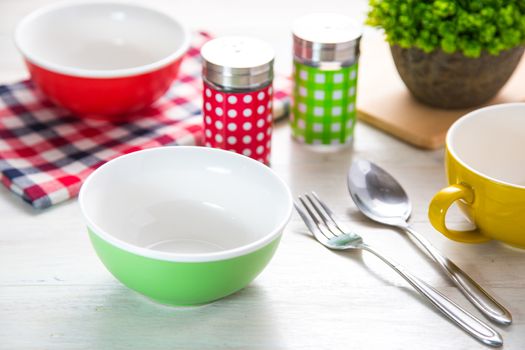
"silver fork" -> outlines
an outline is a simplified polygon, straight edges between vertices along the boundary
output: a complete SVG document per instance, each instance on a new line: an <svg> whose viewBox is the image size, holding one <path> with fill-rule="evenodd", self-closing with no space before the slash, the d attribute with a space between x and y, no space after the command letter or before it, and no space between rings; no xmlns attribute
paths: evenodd
<svg viewBox="0 0 525 350"><path fill-rule="evenodd" d="M467 333L484 344L495 347L503 346L503 341L501 335L488 325L468 312L422 280L410 273L404 268L386 257L365 243L361 236L344 229L335 221L333 213L323 201L312 191L312 195L304 194L306 200L299 196L298 198L305 210L300 207L298 203L294 201L294 206L306 225L320 243L329 249L338 250L352 250L361 249L372 253L403 277L413 288L430 301L432 305L444 314Z"/></svg>

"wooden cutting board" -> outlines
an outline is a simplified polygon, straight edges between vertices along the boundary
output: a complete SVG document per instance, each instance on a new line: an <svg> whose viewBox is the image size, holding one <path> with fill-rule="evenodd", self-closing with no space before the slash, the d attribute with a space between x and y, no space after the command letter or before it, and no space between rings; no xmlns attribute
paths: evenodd
<svg viewBox="0 0 525 350"><path fill-rule="evenodd" d="M366 37L362 40L358 86L358 118L398 138L418 147L428 149L434 149L442 147L445 143L446 132L453 122L473 109L447 110L433 108L420 103L412 97L397 73L388 44L378 37ZM520 63L511 78L495 98L486 105L509 102L525 101L525 57Z"/></svg>

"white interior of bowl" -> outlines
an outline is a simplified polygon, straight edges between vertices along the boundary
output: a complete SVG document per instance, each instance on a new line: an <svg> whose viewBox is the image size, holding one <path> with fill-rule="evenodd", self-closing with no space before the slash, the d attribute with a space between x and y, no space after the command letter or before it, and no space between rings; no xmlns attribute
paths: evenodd
<svg viewBox="0 0 525 350"><path fill-rule="evenodd" d="M483 108L472 112L463 117L452 126L447 135L447 147L457 160L472 171L492 180L512 186L525 187L525 103L509 103Z"/></svg>
<svg viewBox="0 0 525 350"><path fill-rule="evenodd" d="M188 49L188 34L180 22L169 16L156 10L128 3L110 2L80 2L72 1L48 6L34 12L22 20L16 30L15 41L22 54L33 63L50 70L70 75L92 77L107 77L133 75L151 71L170 63L182 55Z"/></svg>
<svg viewBox="0 0 525 350"><path fill-rule="evenodd" d="M159 148L132 153L107 163L93 173L82 187L79 200L84 216L93 231L107 241L124 249L142 255L174 261L203 261L224 259L245 254L266 245L281 233L291 214L292 204L290 192L282 180L269 168L260 163L238 154L209 148L176 146Z"/></svg>

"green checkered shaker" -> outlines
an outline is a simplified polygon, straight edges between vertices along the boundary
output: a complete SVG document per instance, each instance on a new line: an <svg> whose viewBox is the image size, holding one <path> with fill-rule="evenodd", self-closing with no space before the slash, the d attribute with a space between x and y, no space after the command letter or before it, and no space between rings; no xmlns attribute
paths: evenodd
<svg viewBox="0 0 525 350"><path fill-rule="evenodd" d="M309 145L320 150L335 150L350 145L353 138L353 133L356 121L356 95L359 47L361 36L361 27L353 22L349 17L340 14L322 13L315 13L300 18L293 24L294 61L293 82L294 80L292 113L290 119L293 138L303 144Z"/></svg>

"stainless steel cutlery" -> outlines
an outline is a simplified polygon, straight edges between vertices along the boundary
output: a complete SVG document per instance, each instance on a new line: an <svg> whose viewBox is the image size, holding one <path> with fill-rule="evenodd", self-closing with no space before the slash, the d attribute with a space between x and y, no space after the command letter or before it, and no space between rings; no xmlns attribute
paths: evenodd
<svg viewBox="0 0 525 350"><path fill-rule="evenodd" d="M467 333L484 344L495 347L500 347L503 343L501 335L494 329L465 310L425 282L408 272L405 268L394 262L364 242L361 236L345 228L335 220L333 213L329 208L314 192L298 198L302 206L295 202L294 204L297 211L306 225L319 243L330 249L337 250L365 250L375 255L403 277L417 291L426 298L440 311Z"/></svg>

